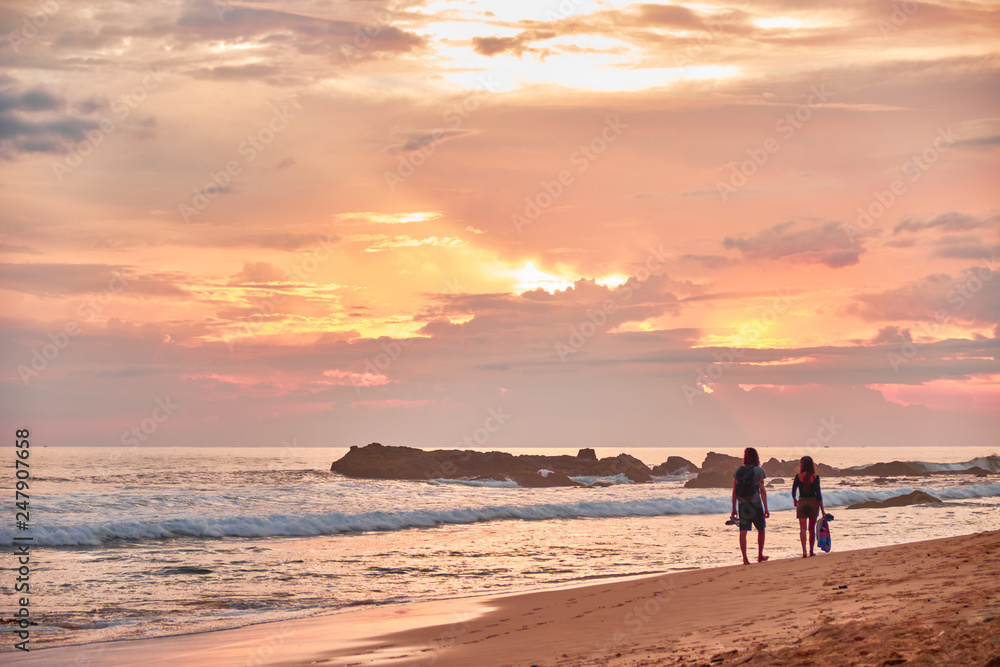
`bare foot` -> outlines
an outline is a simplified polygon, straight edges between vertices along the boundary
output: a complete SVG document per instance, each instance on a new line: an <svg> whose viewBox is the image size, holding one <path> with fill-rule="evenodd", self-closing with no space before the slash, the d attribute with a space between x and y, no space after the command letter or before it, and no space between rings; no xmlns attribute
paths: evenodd
<svg viewBox="0 0 1000 667"><path fill-rule="evenodd" d="M805 553L803 553L802 557L805 558L807 558L807 554Z"/></svg>
<svg viewBox="0 0 1000 667"><path fill-rule="evenodd" d="M760 555L758 557L758 562L763 562L768 560L770 556Z"/></svg>
<svg viewBox="0 0 1000 667"><path fill-rule="evenodd" d="M814 552L810 552L809 556L814 558L815 554Z"/></svg>

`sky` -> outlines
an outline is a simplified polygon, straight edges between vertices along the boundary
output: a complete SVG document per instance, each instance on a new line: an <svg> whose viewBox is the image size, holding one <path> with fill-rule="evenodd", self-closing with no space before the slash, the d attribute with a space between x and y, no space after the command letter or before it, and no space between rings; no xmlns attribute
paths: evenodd
<svg viewBox="0 0 1000 667"><path fill-rule="evenodd" d="M615 0L127 1L13 0L0 7L0 367L5 428L28 428L41 445L340 447L371 442L422 447L690 447L1000 445L1000 187L1000 5L971 1L802 3L777 0L654 4Z"/></svg>

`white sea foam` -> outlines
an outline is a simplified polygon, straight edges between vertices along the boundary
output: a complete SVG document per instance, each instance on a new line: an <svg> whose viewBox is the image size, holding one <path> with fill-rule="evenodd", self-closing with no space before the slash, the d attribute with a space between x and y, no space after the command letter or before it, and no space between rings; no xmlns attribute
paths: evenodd
<svg viewBox="0 0 1000 667"><path fill-rule="evenodd" d="M508 479L502 481L500 480L484 479L480 480L454 479L438 478L429 481L436 484L489 488L520 488L517 483Z"/></svg>
<svg viewBox="0 0 1000 667"><path fill-rule="evenodd" d="M727 514L731 507L731 496L723 494L718 496L661 497L638 500L600 500L565 503L514 504L457 508L367 512L352 514L337 512L256 516L186 517L156 521L103 522L60 527L36 524L31 533L37 546L98 546L115 540L151 541L185 537L210 539L227 538L303 537L374 531L395 531L416 528L506 520L537 521L559 519L605 518L676 515ZM916 487L885 489L856 488L824 492L824 504L827 509L870 500L883 500L921 489L945 501L1000 496L1000 484L984 484L933 489ZM770 509L774 512L793 508L790 493L773 492L768 497ZM0 544L11 545L14 531L0 529Z"/></svg>
<svg viewBox="0 0 1000 667"><path fill-rule="evenodd" d="M593 486L598 482L614 485L621 484L635 484L623 472L613 476L578 476L570 477L570 479L586 486Z"/></svg>

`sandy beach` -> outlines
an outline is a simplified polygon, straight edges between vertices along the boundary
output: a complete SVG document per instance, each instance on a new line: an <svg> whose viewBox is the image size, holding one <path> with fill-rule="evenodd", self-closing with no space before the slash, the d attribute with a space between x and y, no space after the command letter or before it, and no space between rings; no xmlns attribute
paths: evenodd
<svg viewBox="0 0 1000 667"><path fill-rule="evenodd" d="M700 570L520 594L397 605L217 632L49 649L13 656L15 664L160 665L420 665L457 666L686 665L964 665L997 667L1000 656L1000 531L872 549Z"/></svg>

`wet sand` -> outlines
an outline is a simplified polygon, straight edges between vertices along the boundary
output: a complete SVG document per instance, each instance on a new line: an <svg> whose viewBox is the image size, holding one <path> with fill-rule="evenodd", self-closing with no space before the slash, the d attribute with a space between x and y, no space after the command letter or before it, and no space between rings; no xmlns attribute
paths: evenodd
<svg viewBox="0 0 1000 667"><path fill-rule="evenodd" d="M41 650L14 656L14 664L135 665L326 665L331 667L380 665L565 667L581 665L641 666L648 665L959 665L1000 667L1000 531L872 549L684 572L529 593L399 605L192 635Z"/></svg>

